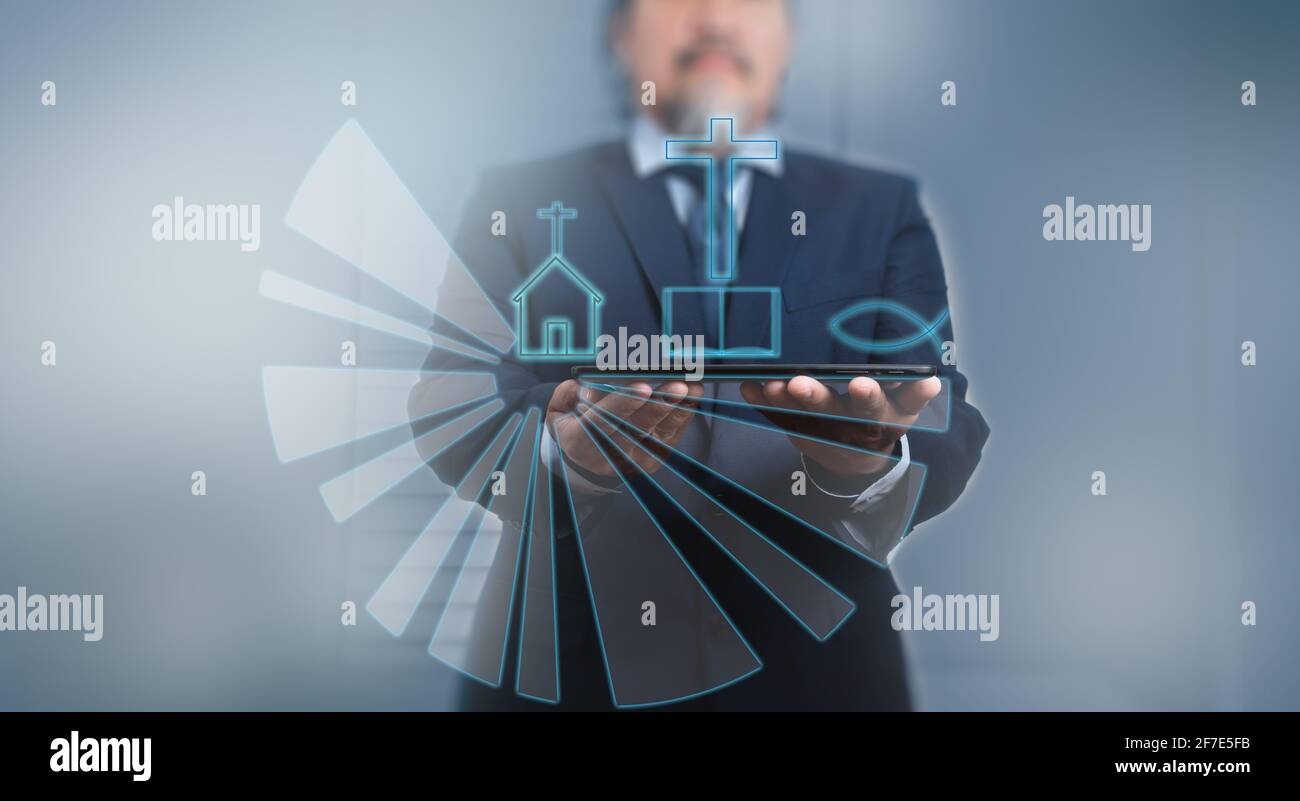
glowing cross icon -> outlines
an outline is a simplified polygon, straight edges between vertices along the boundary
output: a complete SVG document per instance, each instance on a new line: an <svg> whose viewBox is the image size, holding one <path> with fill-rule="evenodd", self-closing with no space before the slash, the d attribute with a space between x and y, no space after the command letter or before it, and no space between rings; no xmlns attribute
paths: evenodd
<svg viewBox="0 0 1300 801"><path fill-rule="evenodd" d="M577 219L578 213L576 209L565 208L560 201L553 201L550 207L536 210L537 219L549 219L551 223L551 255L563 255L563 221Z"/></svg>
<svg viewBox="0 0 1300 801"><path fill-rule="evenodd" d="M779 140L739 140L735 138L734 119L727 117L710 118L710 129L707 139L670 139L665 142L665 158L669 160L692 160L702 162L706 170L705 194L708 204L707 216L709 221L707 247L708 278L713 281L733 281L736 277L736 261L737 239L735 225L734 202L729 202L726 235L728 245L725 263L719 266L713 243L713 233L716 229L716 220L714 180L715 159L726 159L725 182L726 197L732 200L735 184L735 162L741 160L775 160L779 158Z"/></svg>

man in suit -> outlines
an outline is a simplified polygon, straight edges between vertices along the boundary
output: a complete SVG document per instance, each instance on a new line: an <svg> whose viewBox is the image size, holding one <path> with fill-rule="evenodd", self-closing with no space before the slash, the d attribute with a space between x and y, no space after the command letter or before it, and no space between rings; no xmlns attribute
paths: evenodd
<svg viewBox="0 0 1300 801"><path fill-rule="evenodd" d="M811 479L809 519L878 563L905 530L946 510L965 489L989 431L978 411L965 402L966 379L952 366L941 366L939 377L890 386L862 376L840 387L808 377L741 384L632 382L623 392L593 393L569 378L569 364L515 357L493 368L506 411L546 410L544 442L551 468L572 496L575 520L558 520L555 548L562 708L609 708L610 689L582 562L585 537L617 537L643 522L629 503L630 482L661 475L668 448L641 448L612 434L620 417L706 468L696 476L708 492L732 505L794 557L852 598L857 610L832 637L811 638L751 585L729 557L690 532L704 502L670 504L646 491L647 513L668 524L683 554L763 661L762 672L676 705L683 709L910 709L900 637L889 625L892 597L899 591L889 571L854 558L741 492L731 482L777 494L800 469ZM662 158L668 133L707 132L710 116L732 116L737 134L758 140L771 122L791 51L793 23L786 0L620 0L613 4L608 33L636 113L628 139L487 173L469 204L454 247L485 293L512 319L511 298L552 249L549 232L533 216L558 198L581 214L564 229L564 256L602 292L601 329L650 334L662 331L664 289L702 284L709 227L720 236L719 215L707 216L706 183ZM909 179L786 149L778 161L739 161L733 186L715 180L715 211L733 211L738 239L734 287L779 287L780 362L807 363L936 363L938 355L927 338L904 351L867 355L828 333L828 319L863 298L886 298L931 321L947 309L946 284L935 238ZM674 309L674 328L713 337L770 338L770 319L732 296L720 317L703 303ZM488 436L480 433L430 461L448 483L462 476ZM508 692L467 682L461 700L470 709L538 708ZM880 341L908 334L899 318L867 312L854 329ZM912 428L926 405L947 391L945 430ZM456 356L435 350L425 368L446 371L467 366ZM512 221L508 236L493 236L488 222L499 209ZM685 621L681 643L702 643L692 621ZM790 221L797 210L807 222L807 234L793 236ZM654 81L655 104L641 104L644 81ZM728 143L717 142L706 152L721 164ZM949 320L935 334L953 340ZM569 319L583 319L575 304Z"/></svg>

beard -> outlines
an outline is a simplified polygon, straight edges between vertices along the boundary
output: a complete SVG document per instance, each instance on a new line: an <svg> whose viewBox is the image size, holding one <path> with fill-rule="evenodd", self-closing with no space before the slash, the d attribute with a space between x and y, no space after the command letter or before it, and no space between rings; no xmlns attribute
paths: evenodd
<svg viewBox="0 0 1300 801"><path fill-rule="evenodd" d="M747 101L721 79L709 79L698 84L687 87L681 97L666 104L665 120L674 134L707 136L710 131L710 119L714 117L733 117L737 133L747 130L752 118L752 109Z"/></svg>

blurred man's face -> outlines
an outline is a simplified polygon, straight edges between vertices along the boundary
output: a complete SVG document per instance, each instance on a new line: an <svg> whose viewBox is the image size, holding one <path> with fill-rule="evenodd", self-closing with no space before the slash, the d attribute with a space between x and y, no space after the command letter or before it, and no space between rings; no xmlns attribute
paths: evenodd
<svg viewBox="0 0 1300 801"><path fill-rule="evenodd" d="M789 59L791 43L791 25L785 0L633 0L613 33L616 50L628 72L639 104L642 81L655 82L657 106L646 108L676 133L702 132L710 114L734 114L742 127L762 126L772 112Z"/></svg>

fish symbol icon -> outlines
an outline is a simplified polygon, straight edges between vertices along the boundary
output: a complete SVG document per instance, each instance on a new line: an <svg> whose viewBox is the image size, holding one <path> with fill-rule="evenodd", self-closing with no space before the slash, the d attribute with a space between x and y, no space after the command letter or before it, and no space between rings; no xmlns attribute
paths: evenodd
<svg viewBox="0 0 1300 801"><path fill-rule="evenodd" d="M894 301L883 299L870 299L850 306L835 314L828 322L828 329L838 340L852 347L866 352L891 353L906 350L925 340L932 342L938 351L942 352L943 342L937 331L949 317L948 308L943 309L932 321L928 321L911 309ZM903 319L915 327L917 333L888 339L875 339L857 336L844 328L854 317L870 313L878 313Z"/></svg>

